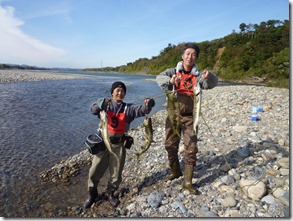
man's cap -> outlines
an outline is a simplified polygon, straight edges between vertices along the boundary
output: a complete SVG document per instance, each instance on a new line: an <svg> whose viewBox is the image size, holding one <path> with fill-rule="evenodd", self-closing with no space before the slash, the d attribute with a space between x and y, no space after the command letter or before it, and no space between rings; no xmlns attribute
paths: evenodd
<svg viewBox="0 0 293 221"><path fill-rule="evenodd" d="M113 93L114 89L119 87L124 89L124 90L126 94L126 87L124 83L120 81L116 81L118 82L114 82L111 87L111 95Z"/></svg>

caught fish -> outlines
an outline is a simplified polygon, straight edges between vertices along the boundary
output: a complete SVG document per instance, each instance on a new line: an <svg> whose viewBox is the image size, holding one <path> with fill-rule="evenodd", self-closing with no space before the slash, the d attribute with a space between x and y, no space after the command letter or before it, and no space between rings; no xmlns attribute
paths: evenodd
<svg viewBox="0 0 293 221"><path fill-rule="evenodd" d="M176 99L176 94L175 96L174 90L172 91L167 90L166 93L167 98L168 116L171 123L171 126L173 131L173 135L179 137L180 137L179 130L180 125L179 112L179 108L178 103Z"/></svg>
<svg viewBox="0 0 293 221"><path fill-rule="evenodd" d="M146 117L143 123L143 124L145 131L146 135L145 142L143 146L141 146L141 151L140 151L134 154L138 157L139 159L140 155L147 151L151 145L151 144L153 141L153 132L152 119L148 117Z"/></svg>
<svg viewBox="0 0 293 221"><path fill-rule="evenodd" d="M116 158L118 164L119 161L119 158L117 156L113 151L111 145L110 138L109 140L108 127L108 118L106 113L103 109L101 112L100 110L100 122L101 134L104 142L107 149L110 153L111 154Z"/></svg>
<svg viewBox="0 0 293 221"><path fill-rule="evenodd" d="M200 85L195 85L194 88L194 98L193 115L193 130L196 136L198 133L198 127L200 114L201 110L202 94L201 90Z"/></svg>

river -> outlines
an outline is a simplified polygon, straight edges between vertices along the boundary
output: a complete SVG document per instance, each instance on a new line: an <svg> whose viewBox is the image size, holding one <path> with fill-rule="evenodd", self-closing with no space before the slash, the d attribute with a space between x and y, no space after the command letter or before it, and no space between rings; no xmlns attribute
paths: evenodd
<svg viewBox="0 0 293 221"><path fill-rule="evenodd" d="M27 218L34 217L42 217L48 207L52 208L52 204L57 211L51 215L58 214L58 209L82 203L81 195L86 196L86 180L77 181L85 184L84 190L72 189L78 186L79 182L70 187L47 184L40 184L39 173L45 169L49 168L58 162L83 150L85 137L90 134L95 132L98 125L98 119L89 110L90 105L100 97L110 97L110 86L115 81L122 81L126 84L127 92L124 102L140 104L145 97L155 97L164 93L154 80L156 76L148 76L113 73L91 73L93 78L70 80L51 80L35 82L24 82L0 84L0 125L1 129L0 138L1 197L0 212L0 217L23 217ZM162 106L165 101L165 96L160 96L155 99L156 105L150 115L163 108ZM143 122L143 118L137 118L130 127L134 128ZM81 194L72 194L73 190L80 193ZM79 72L76 74L89 74Z"/></svg>

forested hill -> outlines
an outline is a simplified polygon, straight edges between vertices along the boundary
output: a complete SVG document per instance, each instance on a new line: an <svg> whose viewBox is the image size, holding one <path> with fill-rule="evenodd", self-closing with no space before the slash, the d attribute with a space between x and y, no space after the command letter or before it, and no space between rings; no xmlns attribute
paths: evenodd
<svg viewBox="0 0 293 221"><path fill-rule="evenodd" d="M210 41L196 42L201 50L197 64L201 70L208 69L217 74L222 80L251 82L256 81L266 84L268 86L272 86L289 88L289 20L282 21L278 20L270 20L257 24L249 24L241 23L239 26L239 32L234 31L225 37ZM86 70L107 71L112 71L132 73L140 73L156 75L168 68L176 66L177 62L181 60L181 47L185 42L175 45L170 44L160 52L159 56L155 56L150 59L146 58L141 58L131 63L114 68L109 67L102 69L88 69Z"/></svg>

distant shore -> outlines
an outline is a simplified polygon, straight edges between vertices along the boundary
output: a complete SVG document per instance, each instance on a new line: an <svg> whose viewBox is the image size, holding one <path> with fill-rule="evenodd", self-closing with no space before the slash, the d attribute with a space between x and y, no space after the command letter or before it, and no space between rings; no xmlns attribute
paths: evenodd
<svg viewBox="0 0 293 221"><path fill-rule="evenodd" d="M74 74L62 72L57 70L58 71L38 70L31 70L9 69L0 69L0 84L5 83L11 83L22 82L33 81L54 80L70 80L74 79L93 78L98 78L102 76L98 76L90 74ZM221 82L226 82L231 85L240 84L264 86L266 85L262 82L256 81L254 79L239 81L234 81L228 82L221 79L218 80ZM150 76L150 75L138 73L134 75L141 75ZM91 70L87 72L91 73ZM152 79L147 79L150 80Z"/></svg>
<svg viewBox="0 0 293 221"><path fill-rule="evenodd" d="M11 70L0 70L0 83L12 83L19 82L32 81L53 80L65 80L76 79L87 78L91 77L92 78L97 77L92 75L74 74L69 74L56 71L56 72L52 71L34 70L19 70L13 69L15 70L9 69Z"/></svg>

